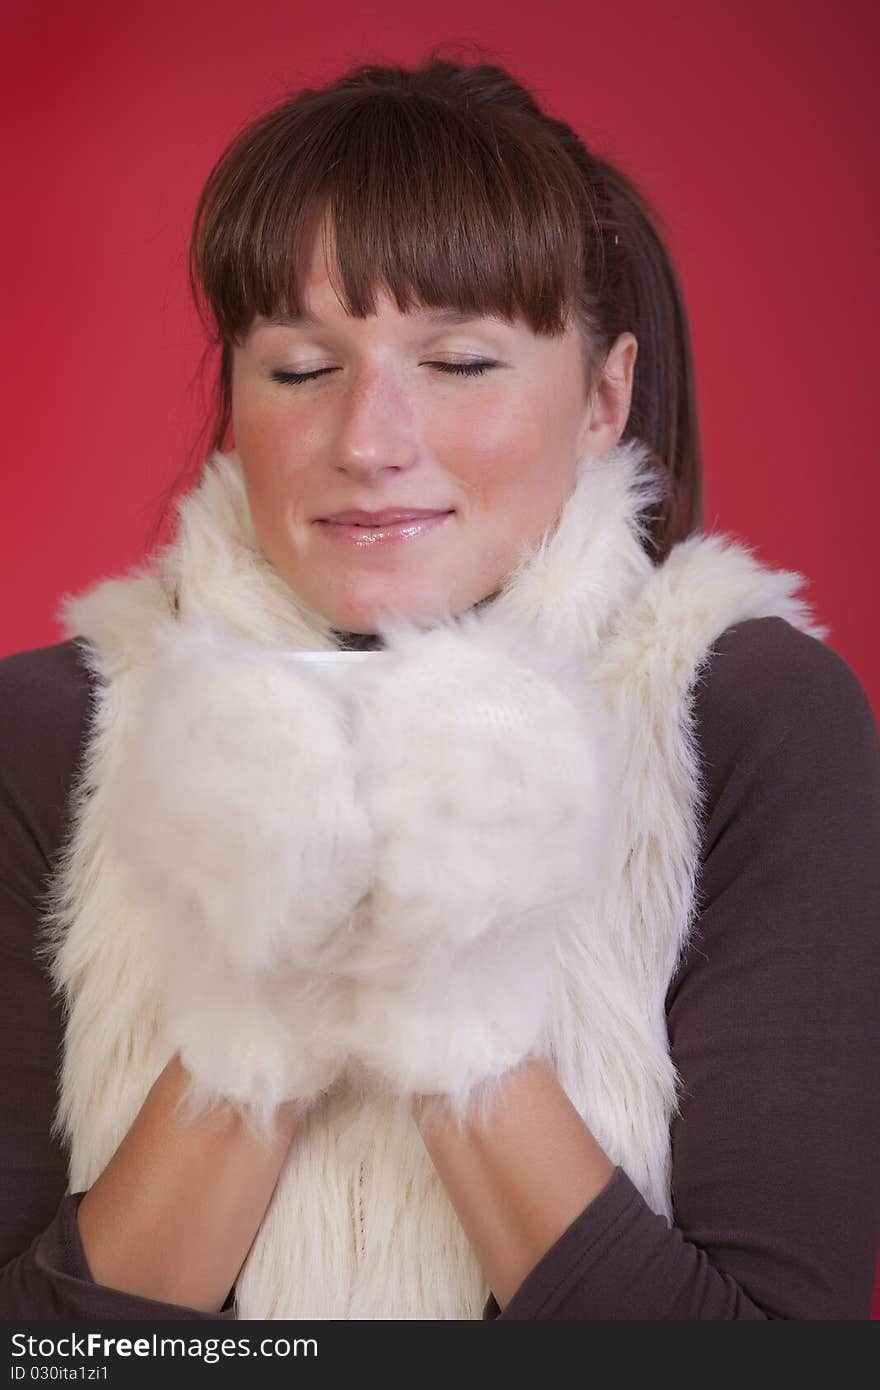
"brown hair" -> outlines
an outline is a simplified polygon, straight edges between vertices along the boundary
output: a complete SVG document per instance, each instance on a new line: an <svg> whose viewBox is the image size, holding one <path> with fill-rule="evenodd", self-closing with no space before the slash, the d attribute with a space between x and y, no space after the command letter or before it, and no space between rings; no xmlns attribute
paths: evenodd
<svg viewBox="0 0 880 1390"><path fill-rule="evenodd" d="M542 111L529 91L502 67L484 62L467 65L439 56L437 45L416 68L360 64L321 89L304 88L247 125L223 151L202 189L194 219L189 257L190 287L209 338L206 354L221 349L211 417L206 423L211 448L226 449L231 417L232 345L246 336L256 314L299 313L300 258L313 230L329 212L342 284L338 289L346 312L361 318L374 311L376 286L383 286L403 312L416 305L522 317L537 334L559 334L573 320L582 333L588 393L617 335L629 329L639 341L631 408L623 439L638 437L649 445L666 481L666 500L648 514L648 541L657 561L701 523L701 466L690 339L682 293L653 211L628 177L587 148L570 126Z"/></svg>

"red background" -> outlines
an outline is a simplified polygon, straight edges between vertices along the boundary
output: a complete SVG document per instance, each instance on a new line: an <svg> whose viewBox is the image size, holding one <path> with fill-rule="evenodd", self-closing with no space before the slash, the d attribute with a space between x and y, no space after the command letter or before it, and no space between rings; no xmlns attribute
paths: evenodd
<svg viewBox="0 0 880 1390"><path fill-rule="evenodd" d="M871 4L776 0L709 6L702 0L548 3L514 12L505 0L448 0L441 10L407 4L308 6L285 0L191 0L186 4L6 2L3 67L8 159L2 224L4 447L0 547L0 655L61 639L54 616L59 598L140 559L163 491L182 467L202 424L197 371L203 339L184 285L187 237L198 190L233 132L288 91L327 80L357 60L414 62L438 40L480 42L591 144L634 176L658 209L683 282L693 333L705 460L705 528L737 533L768 563L806 573L818 614L831 628L830 644L849 662L880 712L880 658L874 641L874 529L879 497L874 435L877 224L876 60L879 12Z"/></svg>

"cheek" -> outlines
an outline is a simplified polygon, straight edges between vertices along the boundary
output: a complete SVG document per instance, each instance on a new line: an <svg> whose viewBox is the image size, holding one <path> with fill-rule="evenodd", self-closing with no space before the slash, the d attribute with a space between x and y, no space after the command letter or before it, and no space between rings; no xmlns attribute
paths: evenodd
<svg viewBox="0 0 880 1390"><path fill-rule="evenodd" d="M234 428L236 444L244 466L252 470L263 470L280 456L285 433L277 413L258 409L252 406L241 408L234 414Z"/></svg>
<svg viewBox="0 0 880 1390"><path fill-rule="evenodd" d="M242 464L250 506L256 521L262 528L283 526L286 514L297 510L297 499L302 489L303 451L291 449L291 426L278 411L260 409L250 402L235 415L235 442Z"/></svg>
<svg viewBox="0 0 880 1390"><path fill-rule="evenodd" d="M508 399L501 410L475 413L466 433L462 432L457 442L456 457L461 459L472 507L485 511L488 520L507 536L511 544L538 535L552 518L559 490L564 484L561 474L568 471L567 461L557 443L558 426L542 394L525 391L515 400Z"/></svg>
<svg viewBox="0 0 880 1390"><path fill-rule="evenodd" d="M500 503L510 495L511 499L530 489L529 472L539 463L543 422L536 424L534 402L507 395L493 402L485 396L466 411L457 404L435 422L429 449L433 457L441 460L448 471L454 471L472 505Z"/></svg>

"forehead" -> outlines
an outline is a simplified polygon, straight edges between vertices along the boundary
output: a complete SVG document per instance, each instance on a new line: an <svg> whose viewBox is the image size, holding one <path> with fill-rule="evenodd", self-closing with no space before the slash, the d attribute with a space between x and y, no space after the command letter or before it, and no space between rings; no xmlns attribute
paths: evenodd
<svg viewBox="0 0 880 1390"><path fill-rule="evenodd" d="M430 327L458 326L483 322L513 326L513 322L497 314L483 314L451 308L422 308L412 309L407 315L400 315L416 322L421 326ZM275 326L292 329L301 329L324 326L325 321L319 314L307 309L297 314L292 314L279 310L266 317L257 316L256 326ZM392 312L399 312L390 297L380 293L378 297L385 301Z"/></svg>
<svg viewBox="0 0 880 1390"><path fill-rule="evenodd" d="M272 326L293 330L317 328L348 319L339 289L340 280L332 221L327 217L312 225L312 231L306 235L298 259L300 312L290 313L284 308L278 308L267 316L257 315L253 327ZM479 312L454 305L427 305L416 302L403 314L393 296L381 284L376 287L376 314L388 318L399 318L420 330L483 324L513 328L526 326L524 319L508 317L496 311Z"/></svg>

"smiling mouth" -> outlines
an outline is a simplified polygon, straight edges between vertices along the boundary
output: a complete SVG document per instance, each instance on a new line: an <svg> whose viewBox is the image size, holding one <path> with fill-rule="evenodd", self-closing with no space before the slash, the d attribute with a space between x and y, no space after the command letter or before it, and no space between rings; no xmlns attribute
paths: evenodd
<svg viewBox="0 0 880 1390"><path fill-rule="evenodd" d="M381 523L343 522L320 519L316 524L330 540L336 543L355 547L363 552L377 548L401 544L436 530L448 522L454 511L429 513Z"/></svg>
<svg viewBox="0 0 880 1390"><path fill-rule="evenodd" d="M317 520L325 524L355 526L372 529L408 522L415 522L451 514L453 509L438 509L396 513L392 511L384 515L379 513L372 520L354 513L349 514L343 513Z"/></svg>

